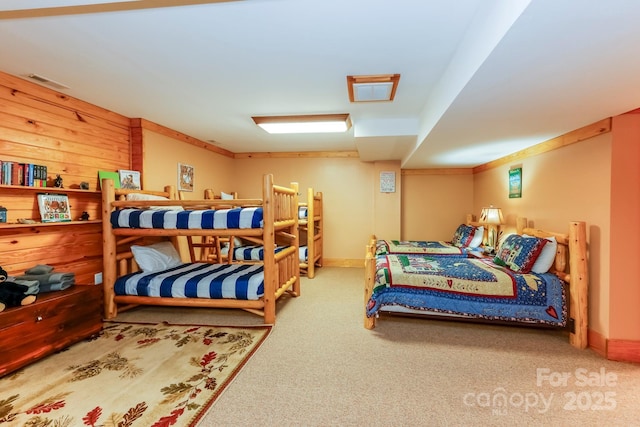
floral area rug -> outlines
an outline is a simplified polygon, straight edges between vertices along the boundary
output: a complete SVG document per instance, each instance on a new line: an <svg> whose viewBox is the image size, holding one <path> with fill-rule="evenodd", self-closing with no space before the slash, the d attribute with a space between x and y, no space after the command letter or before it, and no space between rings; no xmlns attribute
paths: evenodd
<svg viewBox="0 0 640 427"><path fill-rule="evenodd" d="M74 426L194 426L201 417L268 336L272 326L264 325L249 327L222 327L218 326L106 322L102 332L97 338L79 343L0 379L0 425L69 427Z"/></svg>

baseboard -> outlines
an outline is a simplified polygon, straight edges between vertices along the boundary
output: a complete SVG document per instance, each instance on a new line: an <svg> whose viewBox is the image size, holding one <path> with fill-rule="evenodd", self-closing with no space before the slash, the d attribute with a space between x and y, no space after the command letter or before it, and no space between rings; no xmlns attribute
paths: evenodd
<svg viewBox="0 0 640 427"><path fill-rule="evenodd" d="M603 335L599 333L589 329L588 332L588 347L601 356L607 359L607 339Z"/></svg>
<svg viewBox="0 0 640 427"><path fill-rule="evenodd" d="M364 267L364 259L331 259L323 258L323 266L334 267L362 268Z"/></svg>
<svg viewBox="0 0 640 427"><path fill-rule="evenodd" d="M617 361L640 363L640 341L621 340L609 339L607 343L607 359Z"/></svg>
<svg viewBox="0 0 640 427"><path fill-rule="evenodd" d="M602 334L588 329L588 338L589 348L601 356L609 360L627 362L640 363L640 341L609 339L605 338Z"/></svg>

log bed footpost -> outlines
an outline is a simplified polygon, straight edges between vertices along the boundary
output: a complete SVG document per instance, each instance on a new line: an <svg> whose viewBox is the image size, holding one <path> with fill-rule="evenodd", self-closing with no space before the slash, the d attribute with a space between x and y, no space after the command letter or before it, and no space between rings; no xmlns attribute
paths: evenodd
<svg viewBox="0 0 640 427"><path fill-rule="evenodd" d="M375 276L375 239L371 238L374 240L373 247L371 243L367 246L365 257L365 268L364 266L365 274L364 311L364 327L367 329L374 329L376 321L374 316L368 317L366 313L369 300L372 294Z"/></svg>
<svg viewBox="0 0 640 427"><path fill-rule="evenodd" d="M569 340L571 345L582 350L588 346L588 279L587 256L586 231L586 222L571 222L569 230L569 244L570 264L569 268L570 280L570 311L569 316L574 322L574 328L570 333Z"/></svg>

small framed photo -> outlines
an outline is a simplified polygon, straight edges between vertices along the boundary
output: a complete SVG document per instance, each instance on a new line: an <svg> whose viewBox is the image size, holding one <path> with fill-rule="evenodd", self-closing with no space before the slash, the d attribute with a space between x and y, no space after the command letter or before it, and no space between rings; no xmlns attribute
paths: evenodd
<svg viewBox="0 0 640 427"><path fill-rule="evenodd" d="M140 173L139 171L125 170L119 170L120 188L126 189L139 190L141 189L141 184Z"/></svg>
<svg viewBox="0 0 640 427"><path fill-rule="evenodd" d="M71 221L71 216L69 203L67 195L61 194L38 194L37 196L39 209L42 222L66 222Z"/></svg>
<svg viewBox="0 0 640 427"><path fill-rule="evenodd" d="M194 167L186 164L178 163L178 191L193 191L194 187Z"/></svg>
<svg viewBox="0 0 640 427"><path fill-rule="evenodd" d="M509 170L509 198L522 198L522 167L519 168L514 168Z"/></svg>
<svg viewBox="0 0 640 427"><path fill-rule="evenodd" d="M380 171L380 193L391 193L395 192L395 171Z"/></svg>

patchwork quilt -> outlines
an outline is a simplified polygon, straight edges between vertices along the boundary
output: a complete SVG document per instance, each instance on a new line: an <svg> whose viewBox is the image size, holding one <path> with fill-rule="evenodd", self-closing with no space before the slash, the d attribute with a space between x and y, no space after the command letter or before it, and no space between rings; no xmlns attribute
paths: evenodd
<svg viewBox="0 0 640 427"><path fill-rule="evenodd" d="M467 248L455 246L448 242L442 241L417 241L381 240L377 240L376 245L376 255L397 254L422 254L448 256L466 256Z"/></svg>
<svg viewBox="0 0 640 427"><path fill-rule="evenodd" d="M385 306L397 305L418 310L425 310L493 320L502 320L565 326L567 317L566 297L563 282L553 274L524 274L516 273L505 267L500 267L489 260L449 257L436 257L425 255L381 255L376 258L376 277L372 296L367 305L367 315L372 316Z"/></svg>

